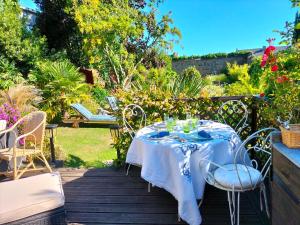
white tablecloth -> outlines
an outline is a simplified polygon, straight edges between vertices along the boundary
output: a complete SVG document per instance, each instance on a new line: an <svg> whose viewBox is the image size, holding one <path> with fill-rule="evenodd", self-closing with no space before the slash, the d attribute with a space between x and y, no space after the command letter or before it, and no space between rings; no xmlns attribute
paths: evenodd
<svg viewBox="0 0 300 225"><path fill-rule="evenodd" d="M195 141L182 142L169 138L165 138L159 141L153 140L148 137L156 131L151 127L146 127L138 131L129 148L126 160L127 163L142 166L141 174L142 178L156 186L163 188L172 194L178 200L178 212L181 218L191 225L200 225L202 220L197 203L197 199L201 199L203 195L205 186L205 181L204 176L209 167L207 163L200 163L200 159L207 159L212 161L221 165L233 162L235 153L241 141L232 128L226 125L214 122L210 122L205 126L198 127L198 131L203 130L207 131L213 138L213 140L197 142ZM179 132L175 135L188 138L184 133Z"/></svg>

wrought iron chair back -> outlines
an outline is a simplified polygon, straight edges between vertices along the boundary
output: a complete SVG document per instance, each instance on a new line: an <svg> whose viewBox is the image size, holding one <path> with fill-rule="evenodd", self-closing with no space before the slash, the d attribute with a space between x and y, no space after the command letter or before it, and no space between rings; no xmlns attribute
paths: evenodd
<svg viewBox="0 0 300 225"><path fill-rule="evenodd" d="M126 106L123 111L123 123L126 130L130 135L132 139L134 137L137 130L142 128L142 127L146 126L146 115L143 109L138 105L134 104L130 104Z"/></svg>
<svg viewBox="0 0 300 225"><path fill-rule="evenodd" d="M244 171L248 172L243 174L244 177L246 173L251 183L251 189L256 189L265 178L270 170L271 162L271 137L272 133L279 130L272 128L265 128L256 132L251 135L241 144L236 153L234 160L235 169L237 172L237 174L242 190L244 189L243 184L241 180L243 179L241 174L239 169L238 171L237 165L244 165ZM253 182L253 176L246 165L250 165L248 164L250 163L252 167L261 172L261 180L257 180L256 182ZM258 162L256 158L251 157L249 163L249 156L252 155L254 156L259 154L260 158L264 160L264 163ZM249 189L249 187L246 188Z"/></svg>
<svg viewBox="0 0 300 225"><path fill-rule="evenodd" d="M237 133L238 134L240 134L243 130L245 128L248 126L247 121L248 121L249 113L246 105L239 100L229 100L222 104L220 108L218 110L218 118L219 122L224 123L231 126Z"/></svg>
<svg viewBox="0 0 300 225"><path fill-rule="evenodd" d="M207 183L223 190L227 191L228 202L229 206L231 225L239 225L240 197L240 192L250 191L260 187L260 207L262 211L264 204L267 216L270 216L267 200L266 189L264 182L264 180L270 170L271 162L271 137L272 133L279 130L272 128L264 128L252 134L244 141L240 144L235 154L233 164L220 165L208 159L202 159L200 162L200 170L204 172L204 177ZM249 152L253 152L256 154L260 154L260 158L264 156L264 163L259 163L257 160L249 158ZM220 175L226 179L220 178ZM225 179L227 183L223 183ZM265 203L263 204L263 198Z"/></svg>

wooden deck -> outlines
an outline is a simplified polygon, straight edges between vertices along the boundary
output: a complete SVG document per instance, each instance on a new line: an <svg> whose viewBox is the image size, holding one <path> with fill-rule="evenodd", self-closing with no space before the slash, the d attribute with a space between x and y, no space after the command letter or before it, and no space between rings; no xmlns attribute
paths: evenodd
<svg viewBox="0 0 300 225"><path fill-rule="evenodd" d="M110 225L133 224L137 225L156 224L184 224L186 223L177 221L177 202L168 192L156 187L152 188L150 193L147 192L147 183L140 178L138 169L132 171L128 177L122 169L118 171L108 168L106 169L93 169L89 170L75 169L60 169L62 177L66 199L66 203L67 217L69 224L87 224L91 225L100 224ZM225 192L209 187L206 191L204 201L201 210L203 221L202 225L230 225L229 213L227 200ZM240 225L268 225L269 223L264 214L260 214L258 202L251 194L242 194L241 199L241 208Z"/></svg>

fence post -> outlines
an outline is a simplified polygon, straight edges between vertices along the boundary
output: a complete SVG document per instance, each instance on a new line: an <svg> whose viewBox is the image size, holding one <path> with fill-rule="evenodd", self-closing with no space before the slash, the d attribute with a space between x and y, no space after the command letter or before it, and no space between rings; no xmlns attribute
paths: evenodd
<svg viewBox="0 0 300 225"><path fill-rule="evenodd" d="M254 96L252 98L252 108L251 123L251 133L252 133L256 132L258 127L257 128L258 116L257 100L257 98L258 97Z"/></svg>

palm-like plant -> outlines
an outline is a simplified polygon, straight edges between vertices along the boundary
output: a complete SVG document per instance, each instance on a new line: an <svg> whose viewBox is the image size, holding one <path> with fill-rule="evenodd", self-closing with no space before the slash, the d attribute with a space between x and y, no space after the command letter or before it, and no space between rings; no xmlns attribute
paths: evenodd
<svg viewBox="0 0 300 225"><path fill-rule="evenodd" d="M175 97L177 97L182 94L183 94L187 97L197 97L200 95L201 91L207 83L201 76L200 72L194 67L188 67L188 68L184 70L181 74L178 75L176 79L171 80L170 84L171 90L171 91Z"/></svg>
<svg viewBox="0 0 300 225"><path fill-rule="evenodd" d="M68 61L64 60L65 61L58 61L54 62L50 61L43 61L38 63L36 69L31 72L29 79L38 87L42 90L42 95L44 99L41 106L42 109L47 112L48 115L51 120L56 119L60 119L71 103L78 102L88 98L89 96L88 92L89 88L87 84L84 81L83 75L79 73L77 68L72 64Z"/></svg>

